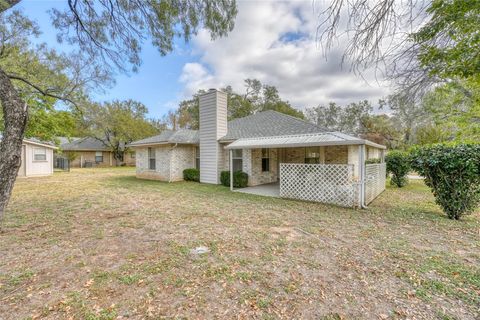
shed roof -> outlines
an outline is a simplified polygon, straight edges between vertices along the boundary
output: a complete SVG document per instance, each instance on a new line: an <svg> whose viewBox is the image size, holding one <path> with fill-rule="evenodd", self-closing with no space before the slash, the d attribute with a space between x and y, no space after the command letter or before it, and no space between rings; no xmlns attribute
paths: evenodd
<svg viewBox="0 0 480 320"><path fill-rule="evenodd" d="M321 146L346 145L366 145L382 149L386 148L385 146L374 143L370 141L351 136L337 132L323 132L321 133L316 133L292 135L286 135L266 137L246 138L236 140L226 147L228 149L241 149L264 148L277 148L298 147Z"/></svg>
<svg viewBox="0 0 480 320"><path fill-rule="evenodd" d="M25 143L29 143L35 145L53 149L58 149L53 143L40 140L36 138L24 138L23 141ZM0 139L1 141L1 136Z"/></svg>

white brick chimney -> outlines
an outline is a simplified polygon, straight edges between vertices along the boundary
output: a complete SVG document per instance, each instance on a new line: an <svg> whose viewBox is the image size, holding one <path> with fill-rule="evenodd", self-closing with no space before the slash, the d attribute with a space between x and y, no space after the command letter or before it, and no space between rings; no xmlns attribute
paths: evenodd
<svg viewBox="0 0 480 320"><path fill-rule="evenodd" d="M220 171L224 156L223 149L218 141L219 139L227 134L227 93L211 88L208 92L199 96L199 122L200 152L200 182L205 183L216 184L220 184Z"/></svg>

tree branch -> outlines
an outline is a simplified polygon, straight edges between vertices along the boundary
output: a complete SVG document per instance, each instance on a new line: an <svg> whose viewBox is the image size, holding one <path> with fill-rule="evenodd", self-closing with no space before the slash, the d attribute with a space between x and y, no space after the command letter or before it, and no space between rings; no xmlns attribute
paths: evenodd
<svg viewBox="0 0 480 320"><path fill-rule="evenodd" d="M41 94L45 96L51 97L57 99L68 102L75 106L78 110L78 106L76 102L71 99L67 97L58 95L51 93L46 90L44 90L30 81L24 78L17 75L9 74L6 75L11 79L20 81L28 85L33 88Z"/></svg>

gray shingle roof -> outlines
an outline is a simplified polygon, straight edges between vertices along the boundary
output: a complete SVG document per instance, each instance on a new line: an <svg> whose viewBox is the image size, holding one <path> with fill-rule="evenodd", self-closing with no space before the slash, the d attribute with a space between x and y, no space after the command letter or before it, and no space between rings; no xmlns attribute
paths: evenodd
<svg viewBox="0 0 480 320"><path fill-rule="evenodd" d="M68 143L60 144L60 148L65 151L109 151L109 148L103 144L100 140L90 137L83 137L85 138L80 138L75 140Z"/></svg>
<svg viewBox="0 0 480 320"><path fill-rule="evenodd" d="M170 130L165 130L160 134L156 136L151 137L136 141L130 144L130 146L142 145L162 143L169 143L192 144L199 144L199 134L197 130L181 129L176 131Z"/></svg>
<svg viewBox="0 0 480 320"><path fill-rule="evenodd" d="M328 131L311 123L285 114L274 111L264 111L246 117L233 120L228 122L228 131L227 135L221 138L220 141L226 141L235 140L243 138L264 137L299 134L318 133ZM197 130L180 129L176 131L166 130L159 135L133 142L130 146L164 143L199 144L199 134Z"/></svg>
<svg viewBox="0 0 480 320"><path fill-rule="evenodd" d="M266 111L234 120L228 122L228 134L220 139L222 141L236 140L242 138L264 137L275 136L299 134L316 133L328 131L313 124L298 118L274 111Z"/></svg>

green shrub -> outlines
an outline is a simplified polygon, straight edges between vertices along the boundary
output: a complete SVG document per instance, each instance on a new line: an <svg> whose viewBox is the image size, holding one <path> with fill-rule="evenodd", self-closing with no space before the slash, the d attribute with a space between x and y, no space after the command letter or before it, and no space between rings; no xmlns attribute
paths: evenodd
<svg viewBox="0 0 480 320"><path fill-rule="evenodd" d="M187 169L183 170L183 179L186 181L192 181L199 182L200 180L200 172L198 169L192 168Z"/></svg>
<svg viewBox="0 0 480 320"><path fill-rule="evenodd" d="M402 187L406 185L408 181L407 175L410 170L410 166L409 157L407 153L400 151L390 151L385 157L387 173L392 173L391 184L398 187Z"/></svg>
<svg viewBox="0 0 480 320"><path fill-rule="evenodd" d="M371 159L369 159L365 160L365 164L377 164L381 163L381 159L375 158Z"/></svg>
<svg viewBox="0 0 480 320"><path fill-rule="evenodd" d="M432 190L436 202L448 216L451 219L460 219L462 215L470 213L480 204L480 145L476 144L469 144L447 145L443 144L424 147L419 147L412 150L411 155L411 160L412 168L425 178L425 182Z"/></svg>
<svg viewBox="0 0 480 320"><path fill-rule="evenodd" d="M233 174L233 186L236 188L243 188L247 186L248 184L248 174L241 171L235 171ZM222 171L220 176L221 184L228 187L230 186L230 171Z"/></svg>

